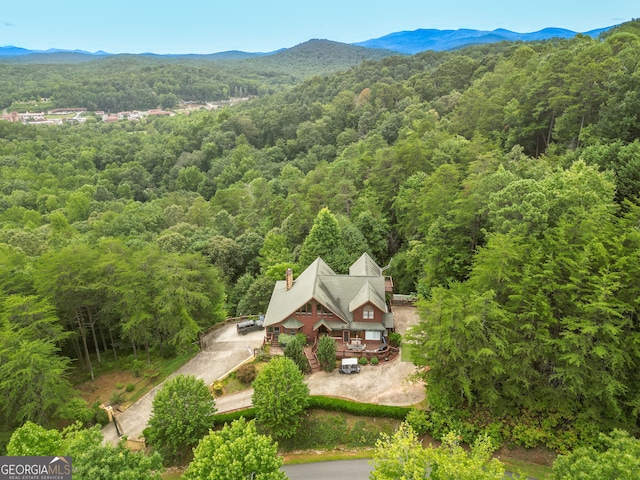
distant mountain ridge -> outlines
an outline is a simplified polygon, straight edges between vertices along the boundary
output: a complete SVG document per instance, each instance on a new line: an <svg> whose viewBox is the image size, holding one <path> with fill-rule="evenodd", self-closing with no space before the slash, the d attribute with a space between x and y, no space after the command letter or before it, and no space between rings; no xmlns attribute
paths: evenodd
<svg viewBox="0 0 640 480"><path fill-rule="evenodd" d="M290 51L295 57L309 47L310 42L317 54L317 42L326 42L325 46L335 49L335 44L353 47L352 56L367 58L377 58L391 54L413 54L428 50L442 51L456 49L469 45L495 43L502 41L536 41L554 38L573 38L578 32L560 28L546 28L537 32L519 33L504 29L489 31L466 29L450 30L424 29L396 32L377 38L350 44L344 44L327 40L311 40L290 48L285 48L266 53L237 51L237 50L207 54L165 54L143 53L138 55L162 58L186 58L208 60L244 60L257 57L267 57L280 55ZM46 50L31 50L14 46L0 46L0 58L37 63L80 62L118 54L113 54L102 51L92 52L81 50L66 50L53 48ZM614 27L610 26L581 33L592 37L596 37ZM360 48L377 50L371 55L360 50Z"/></svg>
<svg viewBox="0 0 640 480"><path fill-rule="evenodd" d="M378 38L352 44L370 48L386 49L405 54L413 54L428 50L441 51L452 50L469 45L494 43L502 41L537 41L555 38L573 38L578 32L560 28L546 28L537 32L525 33L519 33L504 29L498 29L491 31L485 31L469 29L448 30L428 29L420 29L412 31L404 31L392 33ZM602 33L614 27L610 26L581 33L593 37L597 37Z"/></svg>
<svg viewBox="0 0 640 480"><path fill-rule="evenodd" d="M69 50L53 48L46 50L31 50L14 46L5 46L0 48L0 56L20 56L36 54L68 53L82 54L83 55L99 56L112 55L104 51L90 52L83 50L75 49L77 50Z"/></svg>

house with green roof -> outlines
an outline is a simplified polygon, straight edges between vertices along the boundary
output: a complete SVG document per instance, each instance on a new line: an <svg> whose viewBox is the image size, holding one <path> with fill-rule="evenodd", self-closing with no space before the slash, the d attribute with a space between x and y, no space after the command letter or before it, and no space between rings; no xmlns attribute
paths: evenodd
<svg viewBox="0 0 640 480"><path fill-rule="evenodd" d="M394 330L394 320L388 299L392 292L393 285L390 277L383 276L383 271L369 255L365 253L350 267L348 275L337 274L319 257L294 280L291 270L287 270L287 279L276 282L265 317L264 324L269 338L277 338L280 333L294 334L302 333L307 337L308 343L315 343L319 335L329 335L346 348L354 351L375 350L388 344L388 334Z"/></svg>

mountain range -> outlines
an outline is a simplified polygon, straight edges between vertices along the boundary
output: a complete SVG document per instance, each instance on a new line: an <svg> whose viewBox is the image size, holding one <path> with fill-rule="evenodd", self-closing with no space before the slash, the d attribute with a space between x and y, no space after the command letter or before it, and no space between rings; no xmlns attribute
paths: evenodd
<svg viewBox="0 0 640 480"><path fill-rule="evenodd" d="M494 43L502 41L537 41L555 38L573 38L578 32L560 28L546 28L537 32L519 33L504 29L489 31L466 29L449 30L427 29L396 32L377 38L350 44L354 51L353 55L365 58L377 58L394 54L413 54L428 50L443 51L456 49L469 45ZM63 50L54 48L46 50L30 50L13 46L0 47L0 58L26 61L35 63L78 62L114 55L103 51L91 52L80 50ZM139 55L168 58L187 58L217 60L239 60L257 57L267 57L280 54L284 51L295 49L308 44L308 41L291 49L282 49L266 53L230 51L208 54L179 54L161 55L150 53L144 53ZM614 26L610 26L581 33L589 36L596 37ZM325 41L331 45L340 44L337 42ZM367 52L366 49L375 49L377 52Z"/></svg>
<svg viewBox="0 0 640 480"><path fill-rule="evenodd" d="M573 38L578 32L560 28L546 28L539 31L528 33L519 33L504 29L498 29L491 31L485 31L469 29L448 30L424 29L397 32L378 38L353 44L369 48L387 49L404 54L415 54L426 50L443 51L457 49L468 45L496 43L502 41L520 41L524 42L546 40L553 38ZM582 33L595 38L612 27L606 27Z"/></svg>

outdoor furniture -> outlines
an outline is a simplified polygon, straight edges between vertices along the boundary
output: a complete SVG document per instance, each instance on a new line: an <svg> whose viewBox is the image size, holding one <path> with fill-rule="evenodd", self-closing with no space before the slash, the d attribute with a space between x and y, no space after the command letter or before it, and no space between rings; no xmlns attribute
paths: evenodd
<svg viewBox="0 0 640 480"><path fill-rule="evenodd" d="M351 343L347 344L347 349L351 351L355 351L360 352L366 349L366 344L361 344L360 339L353 339ZM353 341L357 340L357 342Z"/></svg>

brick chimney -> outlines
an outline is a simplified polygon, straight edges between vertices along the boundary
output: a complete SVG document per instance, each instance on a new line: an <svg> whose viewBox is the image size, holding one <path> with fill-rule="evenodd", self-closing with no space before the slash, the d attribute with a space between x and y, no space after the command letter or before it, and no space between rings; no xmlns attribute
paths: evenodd
<svg viewBox="0 0 640 480"><path fill-rule="evenodd" d="M286 273L286 287L287 291L290 290L293 284L293 273L291 268L287 268Z"/></svg>

